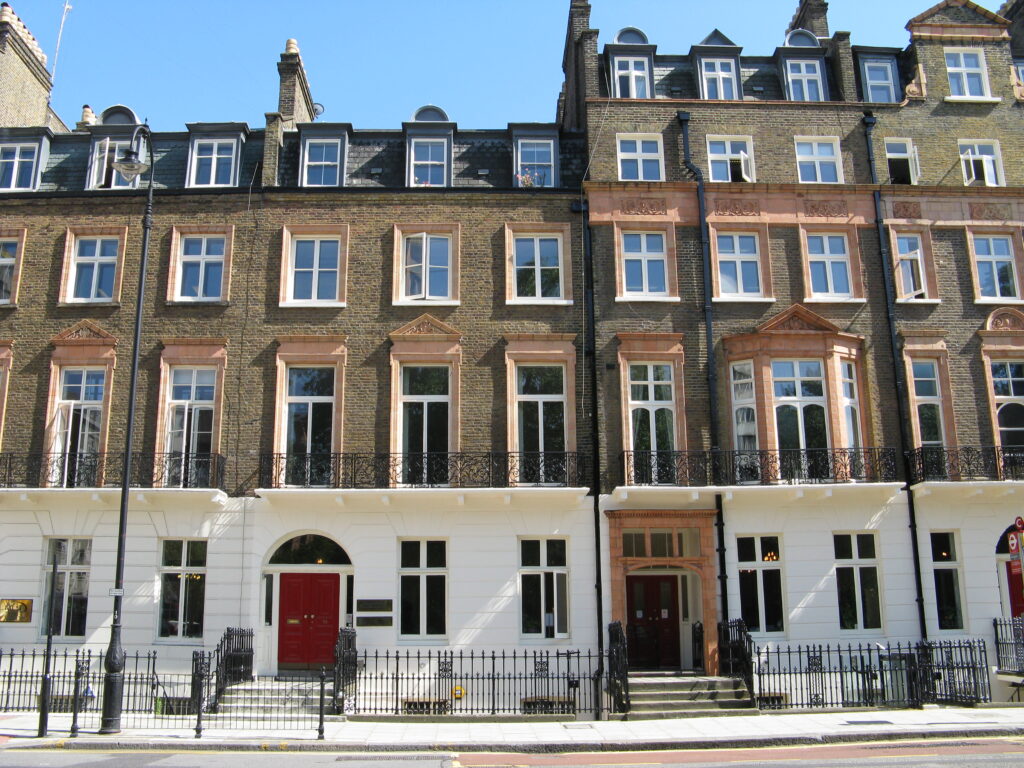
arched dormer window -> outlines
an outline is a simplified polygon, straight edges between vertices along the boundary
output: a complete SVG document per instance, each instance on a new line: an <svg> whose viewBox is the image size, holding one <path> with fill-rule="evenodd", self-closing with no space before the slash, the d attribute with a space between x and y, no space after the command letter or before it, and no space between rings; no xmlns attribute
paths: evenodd
<svg viewBox="0 0 1024 768"><path fill-rule="evenodd" d="M648 45L649 41L645 33L640 29L633 27L626 27L619 31L615 38L615 43L622 45Z"/></svg>
<svg viewBox="0 0 1024 768"><path fill-rule="evenodd" d="M815 35L808 31L803 29L794 29L787 34L785 45L788 47L819 47L820 43Z"/></svg>

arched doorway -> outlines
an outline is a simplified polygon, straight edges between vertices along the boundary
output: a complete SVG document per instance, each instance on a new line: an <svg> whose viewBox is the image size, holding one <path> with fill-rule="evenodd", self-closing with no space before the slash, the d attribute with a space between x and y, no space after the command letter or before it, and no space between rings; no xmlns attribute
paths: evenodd
<svg viewBox="0 0 1024 768"><path fill-rule="evenodd" d="M342 622L351 625L353 582L352 560L339 544L326 536L314 533L294 535L273 549L264 567L264 626L271 630L270 637L276 648L276 660L278 669L295 669L314 668L333 663L334 645Z"/></svg>
<svg viewBox="0 0 1024 768"><path fill-rule="evenodd" d="M998 576L1002 595L1003 611L1014 617L1024 616L1024 577L1018 548L1024 544L1024 534L1016 530L1015 526L1011 524L1000 537L996 547L997 566L999 570Z"/></svg>

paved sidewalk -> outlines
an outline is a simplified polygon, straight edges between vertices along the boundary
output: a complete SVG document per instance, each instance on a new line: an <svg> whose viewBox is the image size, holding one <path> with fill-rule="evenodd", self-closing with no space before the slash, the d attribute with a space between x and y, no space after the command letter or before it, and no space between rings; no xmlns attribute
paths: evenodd
<svg viewBox="0 0 1024 768"><path fill-rule="evenodd" d="M115 736L104 736L85 730L75 739L69 738L70 716L51 715L49 738L37 739L37 714L0 714L0 749L37 747L103 750L120 749L328 750L370 752L397 751L434 751L547 752L771 746L877 740L1024 735L1024 708L975 708L929 707L921 710L895 710L689 718L654 721L561 722L557 723L503 722L444 723L406 722L327 722L324 741L317 741L315 731L205 730L200 740L189 730L132 729Z"/></svg>

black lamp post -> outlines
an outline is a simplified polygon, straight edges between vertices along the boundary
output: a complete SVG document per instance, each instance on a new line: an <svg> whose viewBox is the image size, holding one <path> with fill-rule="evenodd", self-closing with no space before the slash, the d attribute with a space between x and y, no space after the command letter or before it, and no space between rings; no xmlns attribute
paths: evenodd
<svg viewBox="0 0 1024 768"><path fill-rule="evenodd" d="M129 181L149 170L148 188L143 221L142 249L139 273L131 366L129 372L129 392L127 404L127 420L123 460L114 587L111 591L114 601L110 637L104 660L105 670L100 733L108 734L120 732L124 678L125 652L121 643L121 614L122 610L128 504L130 487L136 391L137 387L144 293L147 269L148 249L153 220L153 169L154 161L151 132L147 126L141 125L136 128L123 158L113 163L113 168ZM149 164L139 159L138 142L144 138L149 157Z"/></svg>

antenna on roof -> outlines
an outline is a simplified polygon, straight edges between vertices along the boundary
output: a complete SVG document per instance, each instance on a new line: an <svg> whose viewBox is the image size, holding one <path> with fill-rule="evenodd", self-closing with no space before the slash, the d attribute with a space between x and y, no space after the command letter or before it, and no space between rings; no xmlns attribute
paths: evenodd
<svg viewBox="0 0 1024 768"><path fill-rule="evenodd" d="M69 0L65 0L61 21L58 34L51 72L51 83L55 80L57 65L64 26L68 14L72 8Z"/></svg>

